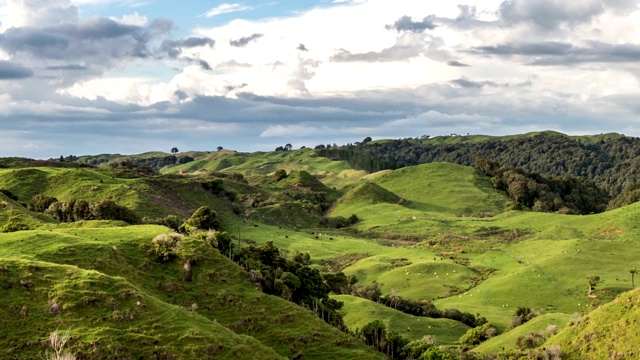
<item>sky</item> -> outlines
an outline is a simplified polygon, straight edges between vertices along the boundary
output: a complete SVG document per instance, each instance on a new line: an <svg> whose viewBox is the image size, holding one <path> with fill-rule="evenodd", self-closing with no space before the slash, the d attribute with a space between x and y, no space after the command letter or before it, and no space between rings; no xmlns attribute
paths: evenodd
<svg viewBox="0 0 640 360"><path fill-rule="evenodd" d="M553 129L571 135L613 132L640 137L640 0L448 0L286 0L229 2L197 0L0 0L0 155L38 158L107 153L132 154L153 151L215 150L218 146L239 151L269 151L289 143L294 147L353 143L370 136L374 139L465 134L506 135Z"/></svg>

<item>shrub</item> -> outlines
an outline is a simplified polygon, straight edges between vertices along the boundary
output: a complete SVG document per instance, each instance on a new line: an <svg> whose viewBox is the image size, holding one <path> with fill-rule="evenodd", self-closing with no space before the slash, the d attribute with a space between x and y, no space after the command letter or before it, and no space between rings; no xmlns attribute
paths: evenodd
<svg viewBox="0 0 640 360"><path fill-rule="evenodd" d="M495 328L491 323L485 323L484 325L473 328L467 331L459 340L462 345L470 347L473 347L487 340L496 334L497 332Z"/></svg>
<svg viewBox="0 0 640 360"><path fill-rule="evenodd" d="M215 179L203 182L201 184L202 188L214 194L218 194L221 193L224 189L223 180L218 178Z"/></svg>
<svg viewBox="0 0 640 360"><path fill-rule="evenodd" d="M48 344L53 350L52 354L48 351L46 352L45 357L48 360L76 360L76 357L70 353L64 351L64 347L70 338L69 330L61 334L57 331L50 334Z"/></svg>
<svg viewBox="0 0 640 360"><path fill-rule="evenodd" d="M546 340L544 336L540 334L536 333L530 333L526 335L517 338L516 345L521 349L532 349L537 347L543 344Z"/></svg>
<svg viewBox="0 0 640 360"><path fill-rule="evenodd" d="M28 207L28 210L36 212L44 213L51 204L58 201L55 197L53 197L41 194L37 194L32 198L31 203Z"/></svg>
<svg viewBox="0 0 640 360"><path fill-rule="evenodd" d="M183 238L182 234L174 233L168 234L160 234L155 237L152 241L153 246L152 250L152 254L156 257L158 261L164 262L175 259L179 253L180 247L180 242Z"/></svg>
<svg viewBox="0 0 640 360"><path fill-rule="evenodd" d="M190 233L196 230L215 230L219 228L219 223L216 212L212 210L206 206L202 206L193 213L190 218L185 221L181 226L180 224L179 231L182 233Z"/></svg>
<svg viewBox="0 0 640 360"><path fill-rule="evenodd" d="M28 230L30 229L28 225L24 223L23 223L19 220L12 218L3 226L0 228L0 232L2 233L6 233L19 231Z"/></svg>

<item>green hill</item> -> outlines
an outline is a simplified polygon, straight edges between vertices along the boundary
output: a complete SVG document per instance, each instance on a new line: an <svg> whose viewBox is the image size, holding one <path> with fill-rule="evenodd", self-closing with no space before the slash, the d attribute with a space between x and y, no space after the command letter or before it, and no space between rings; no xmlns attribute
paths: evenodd
<svg viewBox="0 0 640 360"><path fill-rule="evenodd" d="M552 344L559 344L563 352L563 358L570 359L634 359L640 356L637 344L640 340L640 329L638 325L640 321L640 290L636 289L621 295L610 303L601 306L580 318L572 320L569 325L555 336L548 340L545 346Z"/></svg>
<svg viewBox="0 0 640 360"><path fill-rule="evenodd" d="M508 331L490 339L474 348L473 351L479 354L495 354L500 352L505 349L513 349L517 348L516 344L517 340L520 336L525 336L530 333L539 333L548 336L552 335L557 331L565 327L571 321L571 315L556 313L549 313L540 315L522 325Z"/></svg>
<svg viewBox="0 0 640 360"><path fill-rule="evenodd" d="M84 167L68 162L41 162L18 159L0 159L0 227L10 223L27 225L30 230L0 234L0 343L9 344L0 357L20 359L39 357L47 348L41 345L54 330L71 330L70 350L82 356L148 358L295 358L376 358L376 354L355 338L326 325L310 311L254 289L246 272L210 247L190 238L183 241L183 251L197 256L191 282L184 280L182 257L163 264L149 255L152 237L169 229L157 226L130 226L118 221L86 221L62 224L25 208L35 194L44 194L65 201L82 198L89 201L112 200L131 209L141 217L158 218L173 214L183 219L203 204L215 210L224 228L243 246L273 242L283 257L309 255L310 266L323 272L338 269L358 280L354 287L340 292L365 294L352 290L378 283L383 296L392 294L424 304L431 300L438 310L454 309L485 317L503 333L518 306L542 310L544 314L477 347L474 351L486 355L515 349L518 336L545 330L550 323L560 327L572 317L574 323L543 345L559 344L570 358L607 358L613 356L632 358L637 355L627 343L635 343L634 321L637 292L623 293L632 289L629 269L640 268L639 226L640 202L602 213L580 216L517 210L516 204L494 188L492 180L470 167L437 162L366 174L343 161L321 157L312 149L245 154L231 151L178 153L173 161L170 154L101 155L92 160L106 161L100 168ZM337 294L332 298L344 302L344 321L352 331L374 320L382 320L388 328L412 340L432 334L441 345L454 346L468 328L457 321L412 317L370 300ZM471 146L498 153L501 147L518 143L525 150L537 143L576 151L576 160L595 148L634 145L636 140L612 134L578 137L547 132L495 139L472 135L428 140L438 144L435 151ZM162 175L105 167L130 159L157 165L186 158L185 163L162 167ZM394 145L396 141L379 141L357 147L359 152ZM587 293L589 275L601 277L591 297ZM337 217L350 218L354 213L360 221L336 226ZM408 151L419 142L415 139L397 142ZM62 313L53 316L48 312L54 302Z"/></svg>
<svg viewBox="0 0 640 360"><path fill-rule="evenodd" d="M459 339L469 328L469 327L457 321L446 319L438 319L408 315L380 304L364 299L347 295L336 295L334 298L345 303L343 310L345 317L345 322L352 331L363 328L369 321L369 319L382 319L388 331L393 331L411 340L417 340L427 335L434 336L438 345L457 345Z"/></svg>
<svg viewBox="0 0 640 360"><path fill-rule="evenodd" d="M193 281L186 281L180 259L166 263L157 262L149 253L152 239L156 234L166 232L166 228L155 226L56 229L41 231L23 231L0 235L2 320L0 324L4 358L27 359L36 357L47 349L40 344L56 329L70 330L73 337L69 348L73 353L100 358L117 356L134 358L160 356L182 359L203 358L287 358L300 353L309 358L352 358L369 359L377 356L358 341L327 325L310 312L279 298L266 295L251 286L248 274L201 241L184 239L181 249L194 259Z"/></svg>

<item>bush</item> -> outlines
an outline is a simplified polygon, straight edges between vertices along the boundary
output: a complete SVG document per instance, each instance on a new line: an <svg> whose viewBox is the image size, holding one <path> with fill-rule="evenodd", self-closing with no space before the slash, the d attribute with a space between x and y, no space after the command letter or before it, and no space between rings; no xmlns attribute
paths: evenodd
<svg viewBox="0 0 640 360"><path fill-rule="evenodd" d="M31 203L28 207L28 210L36 212L44 213L51 204L58 201L56 198L41 194L37 194L32 198Z"/></svg>
<svg viewBox="0 0 640 360"><path fill-rule="evenodd" d="M168 234L160 234L155 237L152 241L153 246L152 253L157 259L158 261L165 262L173 259L177 257L180 249L180 242L183 238L182 234L174 233Z"/></svg>
<svg viewBox="0 0 640 360"><path fill-rule="evenodd" d="M132 224L140 223L139 217L132 211L126 207L109 200L105 200L95 203L90 203L84 200L72 200L68 202L62 202L56 201L51 203L46 209L44 213L58 221L65 222L71 222L85 220L120 220Z"/></svg>
<svg viewBox="0 0 640 360"><path fill-rule="evenodd" d="M219 222L217 219L217 214L206 206L202 206L193 213L190 218L185 221L181 226L180 224L179 231L182 233L190 233L196 230L217 230L219 227Z"/></svg>
<svg viewBox="0 0 640 360"><path fill-rule="evenodd" d="M537 347L543 344L546 340L544 336L540 334L536 333L529 333L528 335L517 337L516 345L521 349L532 349Z"/></svg>
<svg viewBox="0 0 640 360"><path fill-rule="evenodd" d="M182 222L177 216L173 215L169 215L163 218L151 218L145 217L142 219L142 223L147 224L152 224L165 226L177 232Z"/></svg>
<svg viewBox="0 0 640 360"><path fill-rule="evenodd" d="M494 326L490 323L485 323L484 325L473 328L467 331L459 340L462 345L469 347L473 347L487 340L498 333Z"/></svg>
<svg viewBox="0 0 640 360"><path fill-rule="evenodd" d="M30 229L28 225L16 219L9 219L9 220L5 225L0 228L0 232L2 233L6 233L19 231L28 230Z"/></svg>

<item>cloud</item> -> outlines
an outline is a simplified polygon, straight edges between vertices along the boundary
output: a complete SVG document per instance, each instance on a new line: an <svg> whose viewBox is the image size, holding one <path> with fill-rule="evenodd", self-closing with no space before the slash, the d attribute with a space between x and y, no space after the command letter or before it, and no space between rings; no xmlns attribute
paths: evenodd
<svg viewBox="0 0 640 360"><path fill-rule="evenodd" d="M70 65L50 66L46 67L47 70L54 70L73 71L81 71L88 70L89 68L85 66L77 64L68 64Z"/></svg>
<svg viewBox="0 0 640 360"><path fill-rule="evenodd" d="M263 34L262 34L255 33L247 37L242 37L236 40L230 40L229 43L231 46L238 47L243 47L249 44L250 42L255 41L263 36Z"/></svg>
<svg viewBox="0 0 640 360"><path fill-rule="evenodd" d="M349 51L344 49L340 49L331 57L331 61L340 62L392 62L406 60L419 56L424 51L424 45L421 37L416 37L415 34L403 34L397 38L396 42L392 47L385 48L380 51L372 51L364 53L352 53Z"/></svg>
<svg viewBox="0 0 640 360"><path fill-rule="evenodd" d="M221 69L242 68L251 68L252 66L251 64L245 63L240 63L234 60L230 60L216 65L216 68Z"/></svg>
<svg viewBox="0 0 640 360"><path fill-rule="evenodd" d="M532 23L540 29L547 31L552 31L564 25L574 27L580 24L589 23L596 17L602 14L608 9L618 12L627 12L637 9L638 3L632 0L611 0L607 1L595 0L569 1L561 0L506 0L501 4L499 9L502 20L509 24L520 23Z"/></svg>
<svg viewBox="0 0 640 360"><path fill-rule="evenodd" d="M168 55L169 57L174 59L180 57L183 48L191 49L190 48L206 46L212 47L215 45L215 41L213 39L201 37L190 37L185 39L177 40L164 40L161 45L160 49Z"/></svg>
<svg viewBox="0 0 640 360"><path fill-rule="evenodd" d="M448 61L447 64L448 66L457 67L469 67L469 65L458 61Z"/></svg>
<svg viewBox="0 0 640 360"><path fill-rule="evenodd" d="M17 79L22 79L27 78L33 76L33 71L29 69L22 66L5 61L0 60L0 80Z"/></svg>
<svg viewBox="0 0 640 360"><path fill-rule="evenodd" d="M296 49L300 51L304 51L305 52L309 51L304 44L300 43L297 47Z"/></svg>
<svg viewBox="0 0 640 360"><path fill-rule="evenodd" d="M569 65L581 63L606 63L635 62L640 61L640 45L636 44L610 44L601 42L591 41L582 46L577 46L570 43L556 42L524 43L512 43L490 46L483 46L475 48L472 51L477 53L511 57L515 55L524 56L531 65Z"/></svg>
<svg viewBox="0 0 640 360"><path fill-rule="evenodd" d="M404 16L399 19L392 25L386 25L385 28L389 30L394 29L398 32L406 31L413 32L422 32L426 30L431 30L435 29L437 25L433 21L436 17L432 15L424 18L422 21L414 22L410 16Z"/></svg>
<svg viewBox="0 0 640 360"><path fill-rule="evenodd" d="M13 56L27 56L43 60L61 60L66 61L82 59L88 62L108 66L127 58L145 58L151 56L150 42L157 36L166 32L166 26L161 22L154 22L149 26L145 27L129 25L124 25L109 19L99 18L91 18L75 24L63 24L39 28L35 27L10 28L0 35L0 48Z"/></svg>
<svg viewBox="0 0 640 360"><path fill-rule="evenodd" d="M224 3L211 9L202 15L200 15L209 18L228 13L245 11L254 9L253 7L244 5L237 3Z"/></svg>

